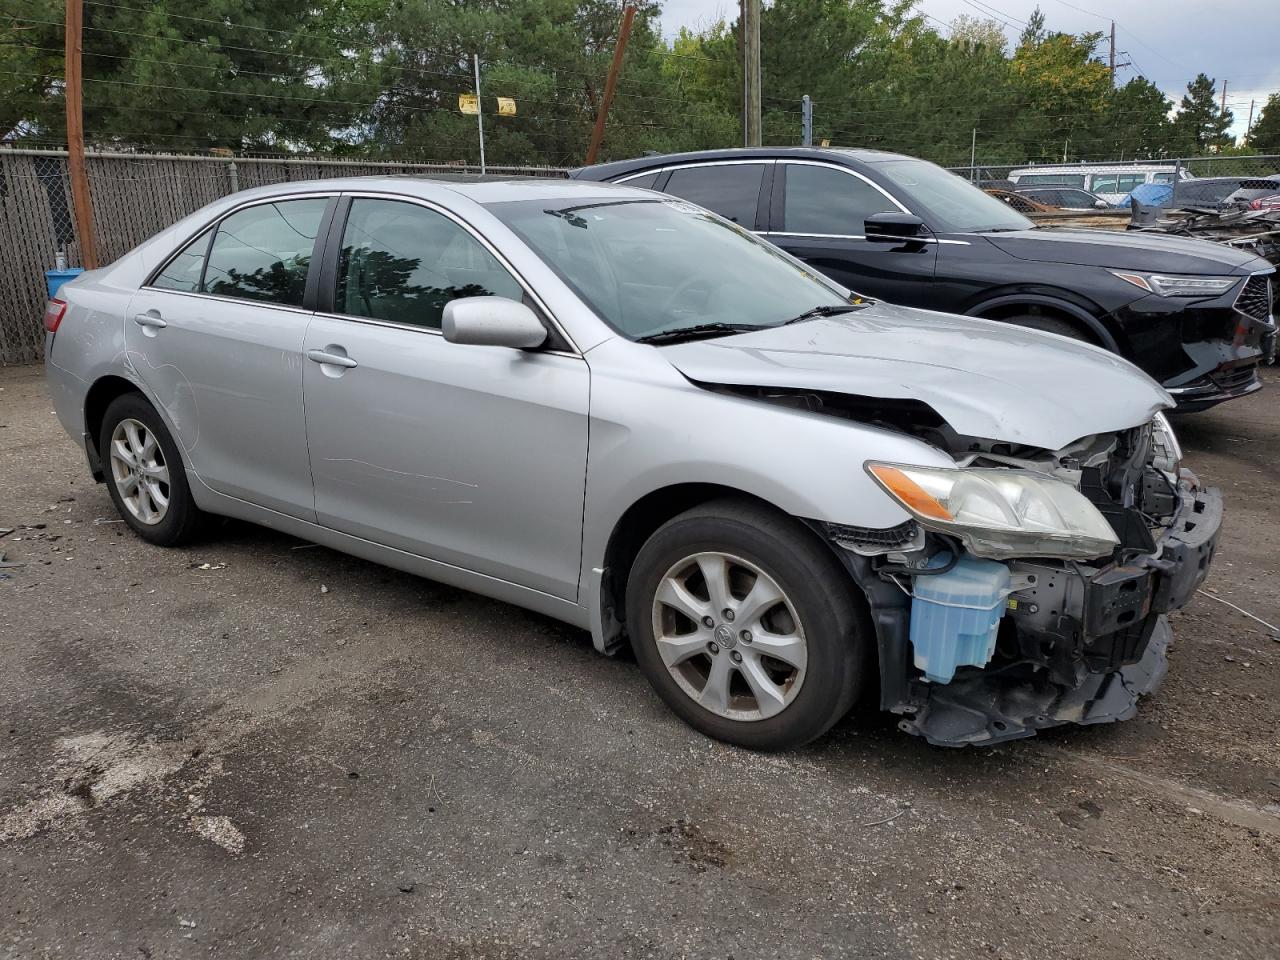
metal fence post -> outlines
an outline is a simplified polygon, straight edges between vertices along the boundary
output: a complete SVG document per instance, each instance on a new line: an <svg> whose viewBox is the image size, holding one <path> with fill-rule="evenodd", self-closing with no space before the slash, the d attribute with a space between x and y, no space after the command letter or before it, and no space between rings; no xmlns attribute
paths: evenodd
<svg viewBox="0 0 1280 960"><path fill-rule="evenodd" d="M809 95L802 95L802 145L807 147L812 146L813 138L813 108L812 101Z"/></svg>

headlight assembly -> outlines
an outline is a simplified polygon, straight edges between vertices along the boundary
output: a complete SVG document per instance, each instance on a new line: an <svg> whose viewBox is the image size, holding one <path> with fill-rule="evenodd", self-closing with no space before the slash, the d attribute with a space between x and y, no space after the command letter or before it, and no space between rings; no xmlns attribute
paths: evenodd
<svg viewBox="0 0 1280 960"><path fill-rule="evenodd" d="M1190 276L1171 276L1144 274L1112 270L1112 275L1148 292L1164 297L1181 297L1185 298L1210 297L1222 294L1241 281L1242 277Z"/></svg>
<svg viewBox="0 0 1280 960"><path fill-rule="evenodd" d="M865 467L874 480L925 528L959 537L974 555L996 559L1023 557L1094 558L1110 554L1120 542L1109 524L1089 500L1068 484L1048 476L1006 468L953 469L870 462Z"/></svg>

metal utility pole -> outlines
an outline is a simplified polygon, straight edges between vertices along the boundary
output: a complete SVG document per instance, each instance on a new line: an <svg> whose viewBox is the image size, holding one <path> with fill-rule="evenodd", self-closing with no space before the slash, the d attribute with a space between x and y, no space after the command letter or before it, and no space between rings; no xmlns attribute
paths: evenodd
<svg viewBox="0 0 1280 960"><path fill-rule="evenodd" d="M476 111L478 127L480 158L480 171L483 176L486 172L485 150L482 111L482 103L478 54L473 54L474 73L476 92Z"/></svg>
<svg viewBox="0 0 1280 960"><path fill-rule="evenodd" d="M83 0L66 0L65 27L65 101L69 176L82 264L86 269L94 269L98 265L91 199L85 162L83 126L82 68Z"/></svg>
<svg viewBox="0 0 1280 960"><path fill-rule="evenodd" d="M744 96L746 111L746 120L744 128L744 139L746 147L758 147L762 145L760 34L761 0L744 0L745 24L744 67Z"/></svg>
<svg viewBox="0 0 1280 960"><path fill-rule="evenodd" d="M807 95L803 95L802 100L802 145L807 147L812 146L813 140L813 106L811 98Z"/></svg>
<svg viewBox="0 0 1280 960"><path fill-rule="evenodd" d="M629 2L624 8L622 21L619 34L601 102L598 111L585 163L590 165L595 163L603 138L607 116L615 91L617 79L620 72L636 8Z"/></svg>

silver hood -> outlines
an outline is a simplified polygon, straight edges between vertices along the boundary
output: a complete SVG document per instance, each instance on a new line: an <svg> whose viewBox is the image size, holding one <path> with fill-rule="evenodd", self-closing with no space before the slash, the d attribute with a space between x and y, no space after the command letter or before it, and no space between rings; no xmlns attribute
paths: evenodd
<svg viewBox="0 0 1280 960"><path fill-rule="evenodd" d="M962 435L1057 450L1084 436L1134 427L1174 402L1161 386L1128 362L1104 350L1060 337L996 322L876 303L860 312L719 338L663 346L663 356L688 378L700 383L812 390L888 399L913 399L925 402Z"/></svg>

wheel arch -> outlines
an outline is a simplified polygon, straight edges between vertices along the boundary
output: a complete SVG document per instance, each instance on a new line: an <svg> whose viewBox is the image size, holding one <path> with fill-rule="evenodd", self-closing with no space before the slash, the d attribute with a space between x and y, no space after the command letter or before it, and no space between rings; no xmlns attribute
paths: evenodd
<svg viewBox="0 0 1280 960"><path fill-rule="evenodd" d="M1049 316L1054 316L1081 327L1101 346L1123 356L1119 343L1103 322L1085 308L1066 299L1045 294L1023 293L1009 293L982 301L966 310L967 315L996 320L1003 320L1033 307Z"/></svg>
<svg viewBox="0 0 1280 960"><path fill-rule="evenodd" d="M122 376L114 375L106 375L96 380L86 393L84 404L84 425L86 437L86 450L90 459L90 467L95 480L102 482L104 477L100 451L98 447L101 429L106 410L115 399L129 393L137 393L145 397L144 391L135 383Z"/></svg>
<svg viewBox="0 0 1280 960"><path fill-rule="evenodd" d="M778 514L795 520L812 531L815 541L834 553L836 548L823 536L814 522L794 516L764 498L737 487L708 482L686 482L661 487L646 493L628 507L616 521L608 538L601 566L592 570L590 606L593 612L591 627L595 647L603 653L616 653L625 643L625 611L627 582L635 560L642 546L664 524L693 507L716 500L729 499L752 502ZM861 589L851 575L850 586Z"/></svg>

